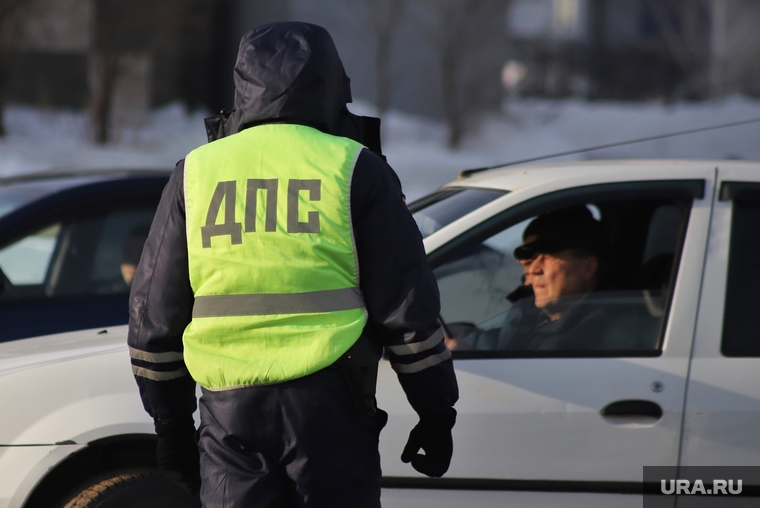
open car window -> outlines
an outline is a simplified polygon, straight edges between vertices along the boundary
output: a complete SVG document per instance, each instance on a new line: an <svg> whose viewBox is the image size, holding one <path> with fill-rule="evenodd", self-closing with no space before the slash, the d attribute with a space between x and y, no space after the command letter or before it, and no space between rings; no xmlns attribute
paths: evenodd
<svg viewBox="0 0 760 508"><path fill-rule="evenodd" d="M642 190L622 200L596 192L585 197L581 194L570 200L558 193L556 204L542 202L534 214L527 213L507 219L480 238L454 247L434 260L433 265L441 293L442 311L448 346L461 357L526 356L647 356L659 354L692 200L678 193L672 197ZM516 260L516 248L530 246L533 241L537 242L519 255L528 259ZM605 247L595 248L590 242L598 237ZM584 217L580 224L573 224L573 213ZM598 232L589 237L589 226Z"/></svg>

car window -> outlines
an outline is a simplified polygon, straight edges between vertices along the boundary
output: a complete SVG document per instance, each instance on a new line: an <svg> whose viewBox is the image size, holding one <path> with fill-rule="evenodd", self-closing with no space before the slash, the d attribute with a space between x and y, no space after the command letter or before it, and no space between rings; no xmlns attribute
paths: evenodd
<svg viewBox="0 0 760 508"><path fill-rule="evenodd" d="M126 294L153 216L155 207L146 204L127 206L120 206L59 221L37 230L0 250L0 266L7 280L0 296L2 300Z"/></svg>
<svg viewBox="0 0 760 508"><path fill-rule="evenodd" d="M60 223L55 223L31 234L5 248L0 251L0 266L8 279L15 286L38 286L44 283L46 273L53 253L60 228Z"/></svg>
<svg viewBox="0 0 760 508"><path fill-rule="evenodd" d="M757 226L760 222L760 201L742 201L734 201L733 207L728 270L721 351L725 356L760 356L760 344L758 340L757 323L755 313L760 294L760 237L757 233Z"/></svg>
<svg viewBox="0 0 760 508"><path fill-rule="evenodd" d="M423 237L427 237L442 228L467 214L507 193L507 191L488 189L466 188L458 189L443 189L410 204L409 208Z"/></svg>
<svg viewBox="0 0 760 508"><path fill-rule="evenodd" d="M507 221L495 234L455 249L435 263L434 272L440 288L443 320L449 347L458 352L482 352L474 357L517 353L591 355L620 353L629 356L656 354L661 348L661 335L667 316L668 306L691 202L681 198L642 198L582 201L569 205L566 199L557 207L542 205L540 213L519 222Z"/></svg>

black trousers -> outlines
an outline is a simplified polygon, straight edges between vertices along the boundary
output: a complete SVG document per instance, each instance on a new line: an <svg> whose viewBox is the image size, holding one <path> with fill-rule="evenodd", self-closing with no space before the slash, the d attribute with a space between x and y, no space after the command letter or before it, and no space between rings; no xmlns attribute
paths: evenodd
<svg viewBox="0 0 760 508"><path fill-rule="evenodd" d="M380 506L380 460L377 442L383 418L354 413L352 399L340 371L329 368L303 378L276 385L244 388L213 392L204 390L200 402L201 424L199 430L202 481L201 498L204 508L289 508L294 507L317 508L375 508Z"/></svg>

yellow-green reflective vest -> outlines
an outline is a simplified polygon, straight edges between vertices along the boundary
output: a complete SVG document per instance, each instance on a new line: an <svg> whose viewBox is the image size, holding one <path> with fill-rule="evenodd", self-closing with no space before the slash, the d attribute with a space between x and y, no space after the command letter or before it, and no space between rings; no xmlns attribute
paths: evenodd
<svg viewBox="0 0 760 508"><path fill-rule="evenodd" d="M184 184L190 281L195 297L192 319L183 336L185 362L192 377L202 386L211 390L277 383L305 376L332 364L358 340L366 322L366 313L358 282L358 268L350 211L350 190L353 168L363 146L349 139L327 135L315 129L299 125L273 124L253 127L201 147L190 153L185 160Z"/></svg>

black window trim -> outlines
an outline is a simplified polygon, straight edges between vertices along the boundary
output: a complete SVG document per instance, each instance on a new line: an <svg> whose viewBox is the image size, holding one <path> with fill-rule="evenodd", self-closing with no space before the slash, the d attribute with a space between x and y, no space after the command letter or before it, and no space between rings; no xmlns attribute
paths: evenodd
<svg viewBox="0 0 760 508"><path fill-rule="evenodd" d="M704 199L706 184L705 179L681 179L679 180L652 180L595 184L558 190L535 197L519 203L489 218L428 254L428 260L431 268L435 269L463 250L475 243L482 242L504 229L506 222L513 225L545 212L565 206L572 206L582 199L588 202L601 199L608 200L615 199L619 200L641 198L641 193L646 193L646 198L661 198L697 200ZM660 326L657 348L652 350L519 351L494 351L490 350L476 351L452 351L452 356L455 360L519 358L613 358L636 357L658 357L662 355L664 334L669 320L677 270L671 272L670 292L667 296L665 317ZM691 213L690 207L679 232L678 250L674 260L674 267L680 267L682 253Z"/></svg>
<svg viewBox="0 0 760 508"><path fill-rule="evenodd" d="M523 491L534 492L591 493L598 494L627 494L660 493L659 485L652 482L612 481L557 480L506 479L459 477L429 478L394 476L382 476L380 486L384 489L398 489L460 491L497 492Z"/></svg>
<svg viewBox="0 0 760 508"><path fill-rule="evenodd" d="M465 188L461 187L457 187L455 188L441 188L412 202L407 205L408 210L412 213L414 213L449 197L459 193Z"/></svg>
<svg viewBox="0 0 760 508"><path fill-rule="evenodd" d="M722 357L731 358L759 358L760 354L753 352L749 352L731 348L726 345L725 338L727 332L726 327L726 311L728 303L728 293L729 289L728 285L731 280L733 240L735 223L736 205L751 202L756 202L760 203L760 182L752 181L736 181L726 180L721 182L718 200L724 202L732 202L731 209L731 220L726 271L726 284L722 314L723 322L721 326L720 349L720 353Z"/></svg>
<svg viewBox="0 0 760 508"><path fill-rule="evenodd" d="M662 356L662 350L660 341L658 341L658 349L650 350L584 350L522 351L517 350L513 351L509 350L505 351L493 350L452 350L452 356L456 360L506 359L504 358L523 359L537 359L576 358L580 359L607 358L658 357Z"/></svg>
<svg viewBox="0 0 760 508"><path fill-rule="evenodd" d="M719 201L760 201L760 182L740 181L723 181L720 186Z"/></svg>

